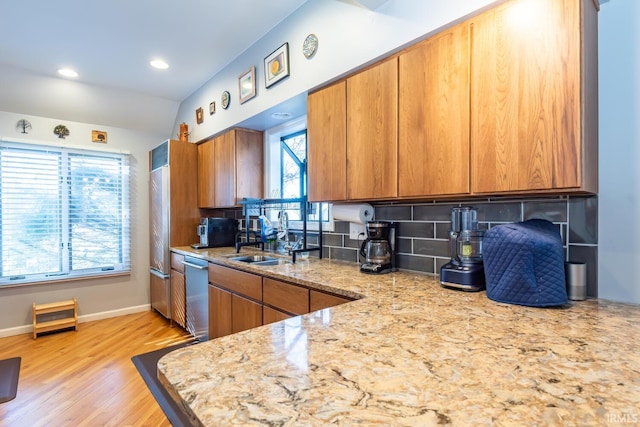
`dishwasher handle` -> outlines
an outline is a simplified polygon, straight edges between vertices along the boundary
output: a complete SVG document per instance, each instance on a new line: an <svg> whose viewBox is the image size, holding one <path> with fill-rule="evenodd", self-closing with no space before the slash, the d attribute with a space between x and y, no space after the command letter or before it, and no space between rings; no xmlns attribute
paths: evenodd
<svg viewBox="0 0 640 427"><path fill-rule="evenodd" d="M208 266L202 266L191 263L190 262L182 261L182 264L185 266L194 268L200 270L207 270L208 268Z"/></svg>

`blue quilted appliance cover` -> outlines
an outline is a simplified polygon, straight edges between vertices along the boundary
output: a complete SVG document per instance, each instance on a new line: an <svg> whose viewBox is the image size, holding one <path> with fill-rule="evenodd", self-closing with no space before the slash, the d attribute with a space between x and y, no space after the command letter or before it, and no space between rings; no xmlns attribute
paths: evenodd
<svg viewBox="0 0 640 427"><path fill-rule="evenodd" d="M558 306L567 303L567 297L564 266L564 255L561 238L557 227L549 221L538 219L533 219L523 222L496 226L486 231L483 243L483 256L486 284L486 291L488 298L499 302L538 307Z"/></svg>

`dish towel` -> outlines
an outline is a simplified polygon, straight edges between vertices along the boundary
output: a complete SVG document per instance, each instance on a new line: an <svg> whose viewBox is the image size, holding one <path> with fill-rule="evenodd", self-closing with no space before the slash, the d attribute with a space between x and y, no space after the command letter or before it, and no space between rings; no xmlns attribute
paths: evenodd
<svg viewBox="0 0 640 427"><path fill-rule="evenodd" d="M533 219L522 222L496 226L486 231L483 243L483 257L486 281L487 297L494 301L536 307L558 306L568 302L564 268L564 254L561 237L557 226L547 220Z"/></svg>

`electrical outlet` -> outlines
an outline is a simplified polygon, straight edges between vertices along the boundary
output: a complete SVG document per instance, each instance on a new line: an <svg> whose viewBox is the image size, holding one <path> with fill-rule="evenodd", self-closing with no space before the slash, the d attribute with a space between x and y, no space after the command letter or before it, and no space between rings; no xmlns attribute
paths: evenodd
<svg viewBox="0 0 640 427"><path fill-rule="evenodd" d="M365 224L350 223L350 239L354 240L358 240L359 236L362 232L363 236L362 237L363 240L366 235L364 234L365 232Z"/></svg>

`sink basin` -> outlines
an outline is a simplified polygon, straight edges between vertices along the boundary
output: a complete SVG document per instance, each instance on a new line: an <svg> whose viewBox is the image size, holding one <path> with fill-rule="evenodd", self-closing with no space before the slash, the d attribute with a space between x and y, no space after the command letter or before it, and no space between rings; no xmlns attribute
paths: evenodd
<svg viewBox="0 0 640 427"><path fill-rule="evenodd" d="M260 255L257 255L253 256L243 256L233 257L229 260L251 263L278 261L278 259L274 257Z"/></svg>

